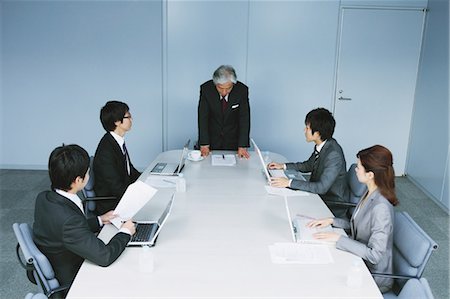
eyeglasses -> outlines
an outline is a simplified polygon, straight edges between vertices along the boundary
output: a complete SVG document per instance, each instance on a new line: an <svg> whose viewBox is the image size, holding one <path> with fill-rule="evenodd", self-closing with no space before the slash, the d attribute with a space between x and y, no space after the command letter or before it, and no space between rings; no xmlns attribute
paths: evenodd
<svg viewBox="0 0 450 299"><path fill-rule="evenodd" d="M124 116L123 119L132 119L132 115L131 114L127 116Z"/></svg>

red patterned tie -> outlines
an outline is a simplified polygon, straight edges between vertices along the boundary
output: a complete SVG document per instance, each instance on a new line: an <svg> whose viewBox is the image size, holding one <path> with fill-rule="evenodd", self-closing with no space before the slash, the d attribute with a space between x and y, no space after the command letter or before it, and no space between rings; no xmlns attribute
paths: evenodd
<svg viewBox="0 0 450 299"><path fill-rule="evenodd" d="M222 97L221 102L222 100L222 112L225 112L226 109L228 104L225 98L226 97Z"/></svg>

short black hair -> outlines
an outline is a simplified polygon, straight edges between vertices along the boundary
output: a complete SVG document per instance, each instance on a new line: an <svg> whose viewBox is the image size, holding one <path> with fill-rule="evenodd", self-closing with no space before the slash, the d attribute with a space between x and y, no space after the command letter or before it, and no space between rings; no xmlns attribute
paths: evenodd
<svg viewBox="0 0 450 299"><path fill-rule="evenodd" d="M125 115L129 110L129 106L125 103L118 101L108 101L102 108L100 112L100 118L103 128L107 131L113 131L117 128L115 122L120 121L122 122Z"/></svg>
<svg viewBox="0 0 450 299"><path fill-rule="evenodd" d="M71 189L71 185L75 180L78 177L84 178L89 168L89 156L86 150L79 146L74 144L70 145L63 145L54 149L50 155L49 160L48 167L52 190L58 189L66 191Z"/></svg>
<svg viewBox="0 0 450 299"><path fill-rule="evenodd" d="M308 113L305 118L305 125L309 125L313 135L317 131L320 135L322 141L324 141L331 138L333 135L336 123L334 118L331 112L324 108L316 108Z"/></svg>

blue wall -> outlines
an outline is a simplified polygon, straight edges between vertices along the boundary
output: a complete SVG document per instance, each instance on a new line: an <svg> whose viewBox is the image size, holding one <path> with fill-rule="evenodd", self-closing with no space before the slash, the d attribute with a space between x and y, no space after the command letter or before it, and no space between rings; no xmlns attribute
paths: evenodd
<svg viewBox="0 0 450 299"><path fill-rule="evenodd" d="M429 0L427 18L422 53L422 57L417 84L411 133L407 169L408 175L426 191L430 194L448 209L450 203L448 187L449 181L448 171L449 149L449 69L449 0Z"/></svg>
<svg viewBox="0 0 450 299"><path fill-rule="evenodd" d="M2 87L1 100L2 105L1 162L2 167L26 168L45 168L50 150L63 143L79 143L93 155L99 140L104 132L99 120L99 110L108 99L120 99L129 103L135 124L126 139L135 164L141 166L148 165L161 150L161 130L162 124L161 103L161 2L118 2L84 1L70 2L38 1L33 2L2 2Z"/></svg>
<svg viewBox="0 0 450 299"><path fill-rule="evenodd" d="M320 106L332 109L337 30L340 5L392 5L424 6L427 0L357 1L156 1L0 1L1 26L0 123L1 137L0 168L46 168L49 152L60 143L78 143L93 154L103 131L99 121L99 109L108 99L117 98L129 103L134 119L133 130L127 135L128 145L135 165L142 169L162 150L179 148L188 136L195 142L197 135L197 108L199 85L210 78L214 69L221 64L233 64L237 70L239 80L249 85L252 111L252 135L264 149L279 152L291 160L301 159L310 152L312 146L303 140L303 117L310 109ZM434 197L448 203L448 89L448 0L430 0L423 51L416 93L407 169L409 175ZM430 165L430 157L437 162ZM268 121L272 116L276 121Z"/></svg>

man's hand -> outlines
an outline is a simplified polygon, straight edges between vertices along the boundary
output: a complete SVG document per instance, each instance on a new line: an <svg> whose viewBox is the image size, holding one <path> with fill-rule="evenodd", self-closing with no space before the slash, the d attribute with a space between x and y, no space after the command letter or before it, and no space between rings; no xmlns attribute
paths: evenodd
<svg viewBox="0 0 450 299"><path fill-rule="evenodd" d="M108 224L112 223L109 221L113 219L117 216L113 214L115 212L112 210L100 216L101 220L103 224Z"/></svg>
<svg viewBox="0 0 450 299"><path fill-rule="evenodd" d="M268 168L271 169L284 169L284 164L282 163L278 163L272 162L268 164Z"/></svg>
<svg viewBox="0 0 450 299"><path fill-rule="evenodd" d="M204 146L200 146L201 156L206 157L208 156L210 152L209 145L202 145Z"/></svg>
<svg viewBox="0 0 450 299"><path fill-rule="evenodd" d="M242 147L238 147L238 149L237 154L239 158L244 158L248 159L250 156L247 150L247 148Z"/></svg>
<svg viewBox="0 0 450 299"><path fill-rule="evenodd" d="M133 235L134 235L136 231L135 224L131 221L133 220L128 220L122 224L121 228L125 228L129 230L132 236Z"/></svg>
<svg viewBox="0 0 450 299"><path fill-rule="evenodd" d="M282 177L279 177L275 178L271 178L271 181L270 185L274 187L284 188L285 187L289 187L289 179Z"/></svg>

